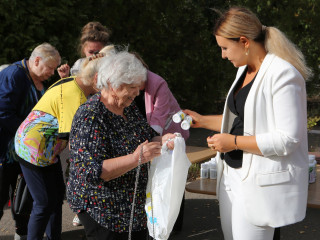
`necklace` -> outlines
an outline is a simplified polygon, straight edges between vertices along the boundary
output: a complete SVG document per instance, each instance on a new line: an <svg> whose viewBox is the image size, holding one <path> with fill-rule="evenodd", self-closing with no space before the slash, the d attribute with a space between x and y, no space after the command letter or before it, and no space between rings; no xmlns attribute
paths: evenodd
<svg viewBox="0 0 320 240"><path fill-rule="evenodd" d="M137 189L139 178L141 166L143 151L143 146L141 146L141 149L139 157L138 165L136 173L136 177L135 184L134 192L132 205L130 217L129 228L128 240L131 240L131 235L133 222L133 218L135 205L135 201L137 190Z"/></svg>

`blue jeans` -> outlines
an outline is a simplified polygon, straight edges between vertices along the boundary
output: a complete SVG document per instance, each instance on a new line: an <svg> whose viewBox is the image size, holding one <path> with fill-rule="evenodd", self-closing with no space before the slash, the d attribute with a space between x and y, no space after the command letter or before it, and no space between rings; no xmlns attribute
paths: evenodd
<svg viewBox="0 0 320 240"><path fill-rule="evenodd" d="M62 206L65 193L65 185L63 179L63 174L60 160L59 162L47 167L38 167L37 169L29 168L21 164L20 164L23 174L31 195L34 201L33 204L33 208L30 217L28 227L28 240L42 240L45 232L48 240L61 240L62 222Z"/></svg>

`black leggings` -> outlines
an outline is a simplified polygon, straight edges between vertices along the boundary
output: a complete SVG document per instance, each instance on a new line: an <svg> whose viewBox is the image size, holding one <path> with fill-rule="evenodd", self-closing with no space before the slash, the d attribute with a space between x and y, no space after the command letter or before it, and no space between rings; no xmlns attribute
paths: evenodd
<svg viewBox="0 0 320 240"><path fill-rule="evenodd" d="M87 240L127 240L128 238L128 232L121 233L113 232L102 226L93 219L87 212L84 211L79 213L78 212L78 216L81 222L81 223L84 227L86 234ZM149 236L147 228L146 230L136 232L132 232L131 239L134 240L149 240L153 239Z"/></svg>

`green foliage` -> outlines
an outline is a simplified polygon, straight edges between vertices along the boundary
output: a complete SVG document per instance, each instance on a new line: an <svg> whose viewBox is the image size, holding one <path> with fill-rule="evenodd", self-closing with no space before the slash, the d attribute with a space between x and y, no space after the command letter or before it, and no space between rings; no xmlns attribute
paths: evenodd
<svg viewBox="0 0 320 240"><path fill-rule="evenodd" d="M29 56L34 47L43 42L48 42L54 45L62 55L63 63L68 62L71 66L79 56L77 51L80 32L83 25L90 21L99 21L113 32L111 41L116 44L128 45L130 50L139 52L152 71L165 78L182 108L188 108L203 113L221 113L225 96L234 78L236 70L229 61L221 59L221 52L215 41L212 31L216 15L210 8L224 9L231 5L243 5L256 12L263 24L277 26L288 35L290 39L298 45L306 56L308 62L314 71L315 77L307 83L309 94L318 92L319 80L319 35L320 31L316 24L320 22L319 7L320 3L316 0L286 0L282 1L270 0L154 0L88 0L84 1L76 0L63 1L59 0L53 1L49 0L37 1L1 0L0 5L0 46L2 50L0 54L0 64L10 63ZM51 81L58 80L57 74Z"/></svg>
<svg viewBox="0 0 320 240"><path fill-rule="evenodd" d="M232 0L229 1L230 5L240 5L248 7L257 14L262 23L267 26L273 26L277 27L287 35L289 39L293 41L301 50L305 56L308 65L313 71L314 77L307 82L307 90L310 97L319 93L320 81L319 73L320 75L320 57L319 53L320 47L320 30L318 26L320 19L319 10L320 12L320 1L316 0L284 0L280 1L274 0Z"/></svg>
<svg viewBox="0 0 320 240"><path fill-rule="evenodd" d="M312 129L312 127L316 126L319 121L320 121L320 117L319 116L315 116L313 117L308 117L307 127L309 131L310 130Z"/></svg>
<svg viewBox="0 0 320 240"><path fill-rule="evenodd" d="M195 163L191 165L188 171L187 181L193 181L198 178L200 177L200 165L201 164Z"/></svg>
<svg viewBox="0 0 320 240"><path fill-rule="evenodd" d="M229 84L225 84L224 76L231 71L221 71L222 67L222 61L220 57L220 51L216 44L212 32L212 24L213 16L209 8L207 1L174 0L150 1L126 1L126 11L121 1L111 1L106 4L105 8L115 10L106 15L101 20L113 29L113 41L117 43L129 44L129 49L139 52L149 66L151 71L154 71L166 79L171 89L181 106L181 107L194 109L204 113L209 113L221 111L221 105L215 104L218 100L224 97L233 77L229 79ZM231 72L236 72L233 68ZM124 22L127 24L120 24Z"/></svg>

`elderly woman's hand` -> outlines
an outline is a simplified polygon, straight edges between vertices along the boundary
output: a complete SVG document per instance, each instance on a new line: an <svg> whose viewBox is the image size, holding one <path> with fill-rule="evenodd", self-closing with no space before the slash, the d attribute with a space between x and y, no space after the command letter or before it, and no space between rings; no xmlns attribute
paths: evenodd
<svg viewBox="0 0 320 240"><path fill-rule="evenodd" d="M170 133L168 133L162 136L162 144L166 143L168 148L168 149L172 150L174 147L174 139L176 136L177 135Z"/></svg>
<svg viewBox="0 0 320 240"><path fill-rule="evenodd" d="M161 144L158 142L151 142L145 141L144 143L140 144L134 152L133 155L135 160L139 161L142 147L143 149L141 159L141 164L144 163L146 163L150 161L154 158L161 155Z"/></svg>
<svg viewBox="0 0 320 240"><path fill-rule="evenodd" d="M61 78L65 78L69 76L70 70L70 66L68 64L64 64L60 66L57 70L60 77Z"/></svg>

